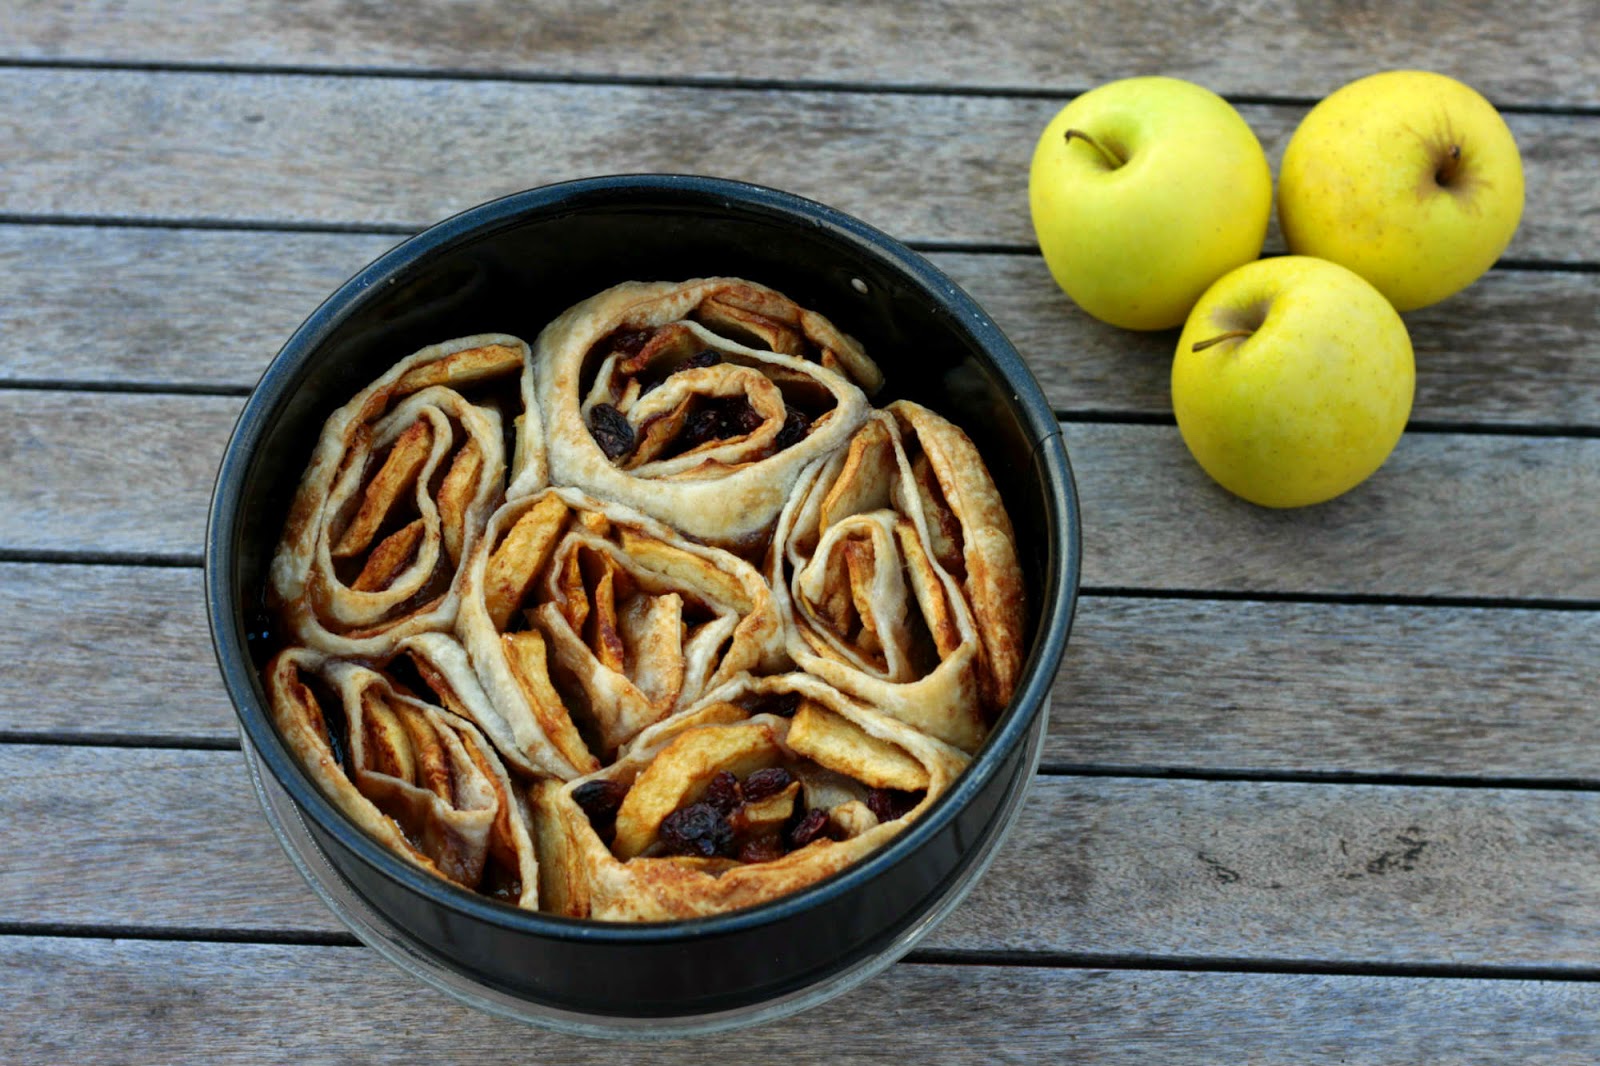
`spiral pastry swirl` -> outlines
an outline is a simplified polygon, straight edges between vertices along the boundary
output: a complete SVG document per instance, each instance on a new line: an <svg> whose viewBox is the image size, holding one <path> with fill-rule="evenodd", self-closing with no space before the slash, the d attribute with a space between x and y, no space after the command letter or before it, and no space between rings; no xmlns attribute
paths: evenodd
<svg viewBox="0 0 1600 1066"><path fill-rule="evenodd" d="M536 396L547 431L552 480L637 509L694 538L738 550L751 548L770 528L803 466L834 450L862 424L870 410L867 395L881 386L881 374L857 343L824 319L767 288L739 279L713 278L684 283L621 284L569 309L541 333L536 345Z"/></svg>
<svg viewBox="0 0 1600 1066"><path fill-rule="evenodd" d="M426 348L403 360L328 418L298 490L272 565L269 599L295 640L327 653L354 656L387 656L399 638L451 627L457 610L460 567L507 488L505 428L499 408L470 401L463 390L491 389L498 380L525 396L531 391L530 351L523 341L504 335L481 335ZM546 472L537 413L528 407L515 423L512 485L528 492L541 485Z"/></svg>
<svg viewBox="0 0 1600 1066"><path fill-rule="evenodd" d="M962 750L974 751L986 733L989 720L1009 702L1019 668L1023 589L1010 530L998 493L965 433L925 408L900 400L872 416L841 451L817 461L804 472L778 523L769 576L788 630L787 649L796 664L856 698Z"/></svg>
<svg viewBox="0 0 1600 1066"><path fill-rule="evenodd" d="M509 335L483 333L409 354L331 415L317 440L270 568L267 596L279 642L263 673L275 726L313 779L355 824L416 867L514 906L603 921L676 920L752 906L800 889L858 860L917 820L962 772L1018 689L1026 636L1026 599L1013 526L972 439L934 411L904 400L872 407L883 376L858 344L824 317L755 282L721 276L684 282L622 283L574 306L544 327L532 347Z"/></svg>
<svg viewBox="0 0 1600 1066"><path fill-rule="evenodd" d="M700 916L765 903L837 872L895 836L941 794L968 763L965 754L893 719L860 706L809 674L791 674L760 678L743 677L709 694L700 704L643 732L608 768L572 782L541 781L529 793L541 857L543 907L564 915L614 921L667 920Z"/></svg>
<svg viewBox="0 0 1600 1066"><path fill-rule="evenodd" d="M279 731L319 785L353 821L399 855L442 878L524 908L537 908L537 859L529 833L526 803L491 745L471 722L404 691L384 674L357 663L335 660L299 647L278 652L265 669L270 708Z"/></svg>
<svg viewBox="0 0 1600 1066"><path fill-rule="evenodd" d="M646 727L694 703L705 691L743 672L771 667L781 656L781 630L769 590L758 571L725 551L687 541L669 528L621 505L601 502L574 489L551 489L507 504L494 515L466 571L458 630L486 690L512 723L525 755L557 778L588 773Z"/></svg>

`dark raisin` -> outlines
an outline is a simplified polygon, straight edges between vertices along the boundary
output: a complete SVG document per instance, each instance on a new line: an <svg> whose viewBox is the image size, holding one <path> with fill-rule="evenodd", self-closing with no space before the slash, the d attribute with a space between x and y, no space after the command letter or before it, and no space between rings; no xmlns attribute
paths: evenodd
<svg viewBox="0 0 1600 1066"><path fill-rule="evenodd" d="M917 793L888 789L875 788L869 791L866 798L866 804L880 822L888 822L900 818L915 806L917 801Z"/></svg>
<svg viewBox="0 0 1600 1066"><path fill-rule="evenodd" d="M775 447L780 450L790 447L806 437L811 425L811 419L798 409L789 409L786 414L784 423L775 439Z"/></svg>
<svg viewBox="0 0 1600 1066"><path fill-rule="evenodd" d="M616 815L628 791L628 786L614 781L601 779L587 782L574 789L571 795L573 799L586 814L591 824L602 837L609 837L613 831Z"/></svg>
<svg viewBox="0 0 1600 1066"><path fill-rule="evenodd" d="M615 815L629 790L627 786L619 782L603 779L598 779L587 782L575 788L572 793L572 798L591 819L598 817L609 817Z"/></svg>
<svg viewBox="0 0 1600 1066"><path fill-rule="evenodd" d="M740 434L752 434L759 429L766 420L760 412L746 402L743 407L739 408L738 425Z"/></svg>
<svg viewBox="0 0 1600 1066"><path fill-rule="evenodd" d="M822 836L829 822L828 811L819 808L810 810L805 814L789 833L789 844L792 849L800 849Z"/></svg>
<svg viewBox="0 0 1600 1066"><path fill-rule="evenodd" d="M719 432L724 438L748 431L743 428L753 416L756 425L760 425L760 419L743 396L722 401L719 406L720 425Z"/></svg>
<svg viewBox="0 0 1600 1066"><path fill-rule="evenodd" d="M619 330L611 335L611 345L614 350L620 351L628 355L636 355L642 350L654 334L654 330Z"/></svg>
<svg viewBox="0 0 1600 1066"><path fill-rule="evenodd" d="M730 404L724 415L725 437L748 435L760 427L765 419L746 401L740 400Z"/></svg>
<svg viewBox="0 0 1600 1066"><path fill-rule="evenodd" d="M660 842L669 854L699 855L707 858L731 852L733 841L732 827L722 813L708 803L699 802L680 809L667 816L661 824L659 835Z"/></svg>
<svg viewBox="0 0 1600 1066"><path fill-rule="evenodd" d="M722 357L715 351L706 349L687 359L673 371L704 368L717 365L722 362Z"/></svg>
<svg viewBox="0 0 1600 1066"><path fill-rule="evenodd" d="M753 803L778 794L788 787L794 779L789 771L781 767L772 767L757 770L748 775L743 784L743 794L746 801Z"/></svg>
<svg viewBox="0 0 1600 1066"><path fill-rule="evenodd" d="M723 770L715 774L703 797L703 801L727 816L740 806L744 799L739 781L733 773Z"/></svg>
<svg viewBox="0 0 1600 1066"><path fill-rule="evenodd" d="M630 453L634 446L634 430L624 415L611 404L595 404L590 410L588 421L592 436L608 459L616 460Z"/></svg>
<svg viewBox="0 0 1600 1066"><path fill-rule="evenodd" d="M792 717L798 709L802 698L799 692L785 692L768 697L762 708L763 713L767 713L786 718Z"/></svg>
<svg viewBox="0 0 1600 1066"><path fill-rule="evenodd" d="M693 412L685 419L679 438L683 450L688 451L719 437L721 422L720 412L707 406Z"/></svg>
<svg viewBox="0 0 1600 1066"><path fill-rule="evenodd" d="M747 840L740 850L738 857L742 863L760 863L772 861L782 857L786 852L782 841L776 832Z"/></svg>

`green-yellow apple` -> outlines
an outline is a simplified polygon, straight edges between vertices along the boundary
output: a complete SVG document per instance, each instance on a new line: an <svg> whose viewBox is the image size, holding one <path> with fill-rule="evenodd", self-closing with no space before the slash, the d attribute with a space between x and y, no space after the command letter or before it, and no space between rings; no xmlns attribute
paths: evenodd
<svg viewBox="0 0 1600 1066"><path fill-rule="evenodd" d="M1258 139L1234 108L1214 93L1193 83L1166 77L1138 77L1107 83L1072 100L1046 126L1033 155L1029 184L1032 220L1044 257L1057 283L1089 314L1120 327L1148 330L1177 327L1206 288L1229 270L1259 257L1272 207L1270 168Z"/></svg>
<svg viewBox="0 0 1600 1066"><path fill-rule="evenodd" d="M1520 155L1510 130L1493 106L1473 89L1447 76L1422 71L1390 71L1354 81L1324 99L1302 120L1286 149L1279 179L1278 210L1289 251L1339 262L1369 280L1402 312L1432 304L1468 286L1491 266L1508 245L1518 225L1525 200Z"/></svg>
<svg viewBox="0 0 1600 1066"><path fill-rule="evenodd" d="M1414 389L1413 350L1404 322L1383 295L1352 271L1321 259L1294 256L1263 259L1240 268L1217 281L1197 302L1181 334L1172 371L1172 401L1182 438L1203 469L1224 487L1251 502L1270 507L1294 507L1326 501L1354 487L1379 468L1401 436L1411 408Z"/></svg>

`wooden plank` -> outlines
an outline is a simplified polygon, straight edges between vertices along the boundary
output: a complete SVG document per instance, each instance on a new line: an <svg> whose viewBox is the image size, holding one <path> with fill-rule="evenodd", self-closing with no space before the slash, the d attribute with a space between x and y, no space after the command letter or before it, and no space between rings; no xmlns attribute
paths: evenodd
<svg viewBox="0 0 1600 1066"><path fill-rule="evenodd" d="M546 1062L686 1064L771 1061L774 1049L806 1048L800 1060L844 1065L881 1063L888 1047L907 1061L966 1063L1069 1061L1110 1064L1260 1062L1367 1064L1470 1062L1568 1063L1592 1059L1600 1050L1592 1025L1600 994L1595 984L1541 981L1416 980L1376 977L1082 970L900 964L856 991L795 1018L732 1034L624 1045L534 1030L460 1006L361 948L11 937L0 941L0 958L10 1009L0 1014L0 1042L14 1066L53 1066L66 1061L232 1064L259 1062L266 1047L274 1060L312 1066L365 1062L505 1063L536 1057ZM320 992L308 1010L306 989Z"/></svg>
<svg viewBox="0 0 1600 1066"><path fill-rule="evenodd" d="M1072 423L1065 427L1084 514L1084 584L1102 587L1551 598L1600 598L1600 439L1407 433L1384 468L1359 489L1324 506L1287 512L1263 510L1230 496L1213 484L1187 454L1175 427ZM16 459L0 466L0 550L199 553L212 476L241 401L223 397L107 394L29 390L0 393L0 454ZM1439 550L1439 531L1449 531L1450 551Z"/></svg>
<svg viewBox="0 0 1600 1066"><path fill-rule="evenodd" d="M0 226L0 329L10 341L0 353L0 380L114 383L118 385L252 387L271 358L298 325L335 288L399 239L388 236L89 227Z"/></svg>
<svg viewBox="0 0 1600 1066"><path fill-rule="evenodd" d="M1044 759L1058 765L1395 775L1420 774L1548 779L1600 778L1600 723L1591 712L1600 642L1600 612L1506 610L1395 606L1163 600L1083 597L1057 686Z"/></svg>
<svg viewBox="0 0 1600 1066"><path fill-rule="evenodd" d="M1404 315L1415 352L1418 377L1412 419L1434 423L1600 426L1600 274L1507 270L1493 270L1470 289L1439 304ZM1024 354L1056 409L1070 413L1171 414L1170 371L1178 331L1137 332L1117 329L1083 314L1055 285L1042 261L1033 255L942 255L932 258L979 301Z"/></svg>
<svg viewBox="0 0 1600 1066"><path fill-rule="evenodd" d="M0 674L0 733L49 734L64 737L118 736L156 739L201 738L222 742L237 737L233 714L212 656L199 569L0 563L0 660L8 665Z"/></svg>
<svg viewBox="0 0 1600 1066"><path fill-rule="evenodd" d="M18 341L0 350L0 382L17 380L248 387L301 319L340 283L394 242L385 236L107 227L0 226L0 329ZM1600 273L1493 271L1467 294L1408 316L1420 371L1414 419L1437 421L1600 427ZM1057 288L1037 256L940 253L931 258L975 296L1025 353L1055 406L1075 412L1170 413L1169 368L1175 333L1146 334L1114 329L1081 314Z"/></svg>
<svg viewBox="0 0 1600 1066"><path fill-rule="evenodd" d="M1086 596L1082 599L1055 697L1044 756L1046 764L1232 772L1419 774L1539 780L1600 779L1600 720L1581 711L1590 701L1596 648L1600 648L1600 612L1172 600ZM0 660L12 665L0 675L0 733L232 740L237 730L209 649L198 570L107 566L0 564Z"/></svg>
<svg viewBox="0 0 1600 1066"><path fill-rule="evenodd" d="M243 401L212 396L165 396L39 391L0 393L0 528L0 546L20 551L68 551L197 554L201 551L211 488L221 454Z"/></svg>
<svg viewBox="0 0 1600 1066"><path fill-rule="evenodd" d="M1600 908L1591 891L1600 844L1600 793L1101 778L1040 777L1013 836L969 900L927 942L931 948L1169 958L1594 969L1600 957ZM176 750L0 745L0 800L9 815L0 842L29 859L0 868L0 923L61 923L83 927L137 926L163 930L326 931L338 928L273 843L237 753ZM86 866L116 875L83 877Z"/></svg>
<svg viewBox="0 0 1600 1066"><path fill-rule="evenodd" d="M405 19L379 8L321 0L284 5L258 0L235 4L198 23L179 0L97 0L65 6L46 0L14 0L0 31L0 54L19 57L430 69L557 75L827 80L865 83L1069 90L1140 72L1189 77L1225 94L1317 96L1356 76L1395 67L1447 70L1500 101L1542 104L1600 104L1591 40L1593 11L1580 0L1547 0L1508 11L1492 5L1371 7L1190 6L1096 0L1066 8L1040 0L936 0L930 3L841 6L817 0L786 4L781 13L729 5L689 6L642 0L627 5L477 4L466 10L440 0L409 6Z"/></svg>
<svg viewBox="0 0 1600 1066"><path fill-rule="evenodd" d="M717 174L781 187L837 205L907 240L1032 245L1024 187L1035 139L1060 102L1039 98L698 89L389 78L13 69L0 71L0 96L9 111L10 160L0 183L0 213L220 219L419 227L483 200L542 183L619 169ZM1600 154L1600 117L1517 113L1507 117L1526 157L1528 208L1508 257L1570 262L1590 256L1600 241L1600 214L1593 211L1590 160ZM1242 109L1275 160L1304 107L1251 105Z"/></svg>
<svg viewBox="0 0 1600 1066"><path fill-rule="evenodd" d="M1600 832L1600 794L1575 792L1040 777L1013 835L969 900L937 933L937 946L981 950L1093 952L1138 956L1470 965L1592 967L1598 956L1592 934L1600 909L1589 915Z"/></svg>
<svg viewBox="0 0 1600 1066"><path fill-rule="evenodd" d="M1175 427L1068 423L1064 429L1082 506L1084 533L1083 580L1085 586L1431 596L1596 598L1600 584L1600 440L1407 433L1382 468L1355 491L1316 507L1285 511L1258 508L1216 487L1189 455Z"/></svg>

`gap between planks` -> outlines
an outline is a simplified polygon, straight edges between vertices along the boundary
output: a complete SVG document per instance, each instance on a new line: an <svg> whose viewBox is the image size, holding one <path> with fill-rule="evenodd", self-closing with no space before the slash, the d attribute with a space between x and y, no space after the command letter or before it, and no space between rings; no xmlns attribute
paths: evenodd
<svg viewBox="0 0 1600 1066"><path fill-rule="evenodd" d="M497 83L689 89L713 91L822 92L879 95L1003 98L1068 101L1090 91L1095 85L1046 87L1006 84L977 85L909 82L876 83L847 80L610 73L547 72L436 67L326 66L178 61L147 61L84 57L48 57L0 56L0 68L190 74L493 82ZM1501 113L1600 118L1600 106L1490 101ZM1311 108L1321 97L1241 92L1220 92L1234 106L1290 106Z"/></svg>
<svg viewBox="0 0 1600 1066"><path fill-rule="evenodd" d="M204 396L246 399L254 390L252 386L183 382L124 382L111 380L34 379L0 379L0 392L67 392L167 396ZM1409 422L1405 428L1406 433L1551 438L1600 438L1600 425L1513 423L1474 423L1435 419ZM1054 409L1052 414L1063 424L1110 424L1176 426L1176 418L1169 413L1134 411L1101 411Z"/></svg>
<svg viewBox="0 0 1600 1066"><path fill-rule="evenodd" d="M1569 968L1523 965L1389 964L1317 959L1261 959L1218 957L1171 957L1137 954L990 951L978 949L913 949L897 965L1029 969L1119 971L1163 973L1297 975L1339 977L1421 978L1484 981L1543 981L1581 983L1600 983L1600 968ZM294 947L367 948L356 936L335 931L160 927L55 923L0 922L0 937L78 940L119 940L154 943L239 944Z"/></svg>
<svg viewBox="0 0 1600 1066"><path fill-rule="evenodd" d="M1089 779L1105 778L1224 783L1244 782L1278 784L1347 785L1404 788L1441 788L1568 792L1600 792L1600 778L1559 778L1447 775L1427 773L1386 773L1203 769L1115 764L1084 764L1042 761L1036 773L1040 778ZM83 748L138 749L157 751L240 751L240 741L229 737L66 732L0 730L0 745Z"/></svg>
<svg viewBox="0 0 1600 1066"><path fill-rule="evenodd" d="M1600 611L1600 600L1581 598L1464 596L1294 591L1159 588L1082 585L1077 592L1078 597L1214 602L1314 604L1349 606L1588 612ZM187 553L132 552L0 548L0 563L102 567L143 567L169 569L202 569L205 556Z"/></svg>
<svg viewBox="0 0 1600 1066"><path fill-rule="evenodd" d="M428 227L415 225L362 222L301 221L292 219L177 216L97 215L37 212L0 212L0 226L32 226L66 228L121 228L221 232L413 237ZM1030 242L990 242L924 238L903 240L904 245L922 253L1036 257L1042 253L1038 245ZM1575 260L1502 258L1491 266L1491 270L1555 273L1600 274L1600 260ZM1261 258L1272 258L1289 253L1269 246L1263 250Z"/></svg>
<svg viewBox="0 0 1600 1066"><path fill-rule="evenodd" d="M1591 880L1600 813L1596 797L1546 791L1500 792L1260 784L1048 779L1037 782L995 867L925 948L1006 956L1259 960L1264 965L1317 961L1337 966L1533 968L1589 973L1599 964L1593 947L1600 911L1581 888ZM0 795L31 840L29 866L0 870L0 920L30 927L207 930L344 933L279 853L236 755L98 750L0 748L6 773ZM97 861L119 871L112 881L75 877L72 857L92 843ZM197 855L230 876L205 880L192 876ZM107 821L106 797L141 796ZM184 815L198 806L209 813L203 825Z"/></svg>

